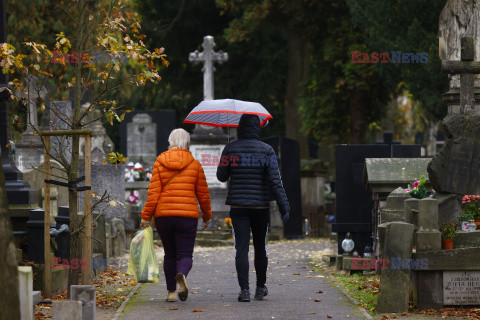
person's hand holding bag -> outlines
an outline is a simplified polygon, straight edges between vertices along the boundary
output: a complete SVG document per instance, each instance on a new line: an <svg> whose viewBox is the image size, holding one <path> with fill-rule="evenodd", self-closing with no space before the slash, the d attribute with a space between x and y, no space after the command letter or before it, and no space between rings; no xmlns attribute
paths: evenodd
<svg viewBox="0 0 480 320"><path fill-rule="evenodd" d="M150 226L150 222L151 221L143 220L143 218L140 224L140 228L148 228L146 227Z"/></svg>

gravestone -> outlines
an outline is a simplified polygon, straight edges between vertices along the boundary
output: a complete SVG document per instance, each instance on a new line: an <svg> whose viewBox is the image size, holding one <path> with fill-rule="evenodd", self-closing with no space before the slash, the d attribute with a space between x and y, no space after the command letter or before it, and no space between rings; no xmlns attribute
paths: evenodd
<svg viewBox="0 0 480 320"><path fill-rule="evenodd" d="M381 210L381 216L380 223L396 222L394 221L408 222L405 215L404 206L404 201L412 197L403 188L399 187L390 193L387 199L387 204L386 208Z"/></svg>
<svg viewBox="0 0 480 320"><path fill-rule="evenodd" d="M107 222L106 220L105 225L105 234L106 252L105 259L108 259L113 257L113 248L112 241L113 243L112 237L113 239L112 232L112 226L111 222Z"/></svg>
<svg viewBox="0 0 480 320"><path fill-rule="evenodd" d="M378 146L378 144L397 145L401 144L401 142L393 139L394 133L393 135L393 131L384 131L383 134L383 140L379 140L375 142Z"/></svg>
<svg viewBox="0 0 480 320"><path fill-rule="evenodd" d="M439 217L438 210L438 200L430 198L426 198L419 201L419 207L418 222L420 229L416 234L416 248L417 252L426 251L432 251L441 249L441 233L438 229L439 226L438 221Z"/></svg>
<svg viewBox="0 0 480 320"><path fill-rule="evenodd" d="M294 239L303 237L302 224L303 224L301 191L300 170L300 151L298 142L295 140L283 137L269 137L262 140L263 141L272 147L278 159L280 173L287 198L289 200L290 210L290 219L283 225L284 229L284 237L288 239Z"/></svg>
<svg viewBox="0 0 480 320"><path fill-rule="evenodd" d="M124 220L118 218L114 218L111 220L112 234L112 253L114 257L118 257L124 255L126 251L126 235L125 231Z"/></svg>
<svg viewBox="0 0 480 320"><path fill-rule="evenodd" d="M412 259L412 254L414 225L402 222L393 222L388 224L386 228L384 258L389 259L389 264L388 268L382 271L382 278L381 276L376 312L381 313L400 313L407 312L409 305L410 283L410 266L403 268L404 264L401 262L399 268L392 266L392 259L403 262L406 259Z"/></svg>
<svg viewBox="0 0 480 320"><path fill-rule="evenodd" d="M82 318L82 301L57 300L52 300L52 306L53 320L86 320Z"/></svg>
<svg viewBox="0 0 480 320"><path fill-rule="evenodd" d="M372 219L373 201L371 196L363 184L363 177L365 162L365 158L390 158L391 154L391 146L387 145L336 145L336 162L335 166L336 174L336 215L335 223L332 224L332 231L338 232L338 253L343 254L341 243L345 238L347 232L350 233L355 244L354 250L363 255L364 248L368 245L372 247Z"/></svg>
<svg viewBox="0 0 480 320"><path fill-rule="evenodd" d="M71 285L70 288L70 295L72 301L80 301L82 304L82 320L95 320L96 308L96 293L94 285Z"/></svg>
<svg viewBox="0 0 480 320"><path fill-rule="evenodd" d="M404 188L423 175L427 176L427 168L430 158L406 158L369 158L365 159L365 167L363 180L367 190L372 193L373 205L372 219L373 221L372 230L374 237L373 247L375 252L383 246L382 241L386 226L384 218L380 224L380 219L383 209L387 209L387 196L394 190L399 187ZM412 213L412 209L419 209L413 206L410 210L401 209L397 204L396 209L393 213L397 213L398 217L402 217L402 221L417 225L416 220L419 213ZM395 155L419 155L420 151L420 145L414 146L416 149L414 154L412 151L412 146L397 145L392 147L392 155L393 153L393 147L399 148ZM427 190L430 186L427 178L426 184ZM395 221L395 219L387 219L387 221ZM409 198L406 202L413 200ZM406 152L402 153L402 149Z"/></svg>
<svg viewBox="0 0 480 320"><path fill-rule="evenodd" d="M474 305L480 305L480 271L443 271L443 304L449 306Z"/></svg>
<svg viewBox="0 0 480 320"><path fill-rule="evenodd" d="M15 143L15 156L17 168L21 171L24 172L37 166L43 161L44 155L43 144L40 137L34 133L35 131L40 130L37 111L37 99L45 100L49 95L47 87L41 84L36 77L30 76L27 79L26 92L18 94L19 98L25 98L27 106L27 128L22 134L21 140Z"/></svg>
<svg viewBox="0 0 480 320"><path fill-rule="evenodd" d="M101 253L102 257L106 259L107 254L106 249L106 233L105 214L98 212L93 212L93 220L94 222L92 230L92 249L93 253Z"/></svg>
<svg viewBox="0 0 480 320"><path fill-rule="evenodd" d="M35 320L35 315L33 301L33 272L31 266L19 266L18 269L19 289L18 293L20 304L20 320Z"/></svg>
<svg viewBox="0 0 480 320"><path fill-rule="evenodd" d="M217 167L223 150L228 140L228 138L221 128L197 124L191 136L191 140L190 151L195 159L199 161L203 167L210 192L212 210L213 214L209 229L215 229L224 225L223 219L227 217L230 208L225 203L225 199L227 195L227 184L219 181L216 176ZM215 44L213 36L205 36L202 45L204 51L200 52L197 50L189 54L189 61L195 64L203 63L203 84L204 100L214 100L214 62L222 63L228 60L228 54L221 51L217 52L214 51Z"/></svg>
<svg viewBox="0 0 480 320"><path fill-rule="evenodd" d="M99 163L91 165L91 184L92 192L95 192L98 197L102 197L105 192L110 196L109 201L101 203L96 206L95 210L105 214L105 219L108 220L115 218L126 219L125 198L125 186L124 171L125 165L116 165L108 163L104 164L97 164ZM84 167L83 164L79 166L79 176L84 176ZM96 203L99 199L94 196L92 198L92 205ZM80 211L83 211L84 203L80 200Z"/></svg>
<svg viewBox="0 0 480 320"><path fill-rule="evenodd" d="M33 261L38 264L44 264L45 259L44 252L44 209L35 209L30 211L30 218L27 223L28 233L28 249L27 256L29 261ZM55 227L52 223L51 228Z"/></svg>
<svg viewBox="0 0 480 320"><path fill-rule="evenodd" d="M445 136L445 144L434 158L429 165L428 170L432 186L437 192L436 198L440 201L439 221L443 222L455 220L459 214L462 196L466 194L480 194L480 101L475 98L475 88L479 87L477 79L480 69L474 65L480 60L478 44L480 40L477 33L460 32L454 27L459 21L452 19L451 13L456 12L462 15L471 15L475 10L468 10L457 12L463 4L452 6L452 2L448 1L442 13L440 27L440 56L442 60L442 72L449 73L451 78L449 91L443 95L444 100L448 107L448 116L441 122L441 128ZM463 27L470 28L477 28L478 23L468 23ZM474 34L476 38L466 37L469 34Z"/></svg>
<svg viewBox="0 0 480 320"><path fill-rule="evenodd" d="M152 117L145 113L139 113L134 115L131 122L127 124L127 147L128 161L139 162L146 168L153 168L153 164L158 156L156 136L157 130L156 131L157 124L152 122Z"/></svg>
<svg viewBox="0 0 480 320"><path fill-rule="evenodd" d="M132 155L128 151L129 147L127 142L128 138L127 130L128 126L132 123L133 117L139 114L146 114L151 117L152 123L156 125L156 130L155 134L156 138L156 148L154 153L158 156L159 154L168 150L169 143L168 142L168 138L170 134L176 127L175 110L153 110L146 111L138 110L130 113L126 114L125 119L120 124L120 153L128 157Z"/></svg>
<svg viewBox="0 0 480 320"><path fill-rule="evenodd" d="M31 170L27 171L23 174L24 180L28 182L33 190L35 190L35 196L36 204L43 208L44 206L44 187L45 165L43 162L38 166ZM53 223L53 219L57 214L57 206L64 206L68 205L68 188L51 185L50 189L51 201L51 217ZM52 160L50 161L51 171L51 176L55 180L67 182L67 175L60 164L56 161Z"/></svg>

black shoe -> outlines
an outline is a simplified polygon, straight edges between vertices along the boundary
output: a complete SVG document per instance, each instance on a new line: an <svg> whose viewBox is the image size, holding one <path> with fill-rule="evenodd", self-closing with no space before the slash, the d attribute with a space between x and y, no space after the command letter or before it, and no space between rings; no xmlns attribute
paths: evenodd
<svg viewBox="0 0 480 320"><path fill-rule="evenodd" d="M257 287L256 289L255 296L255 300L261 300L266 296L268 295L268 290L266 286L262 287Z"/></svg>
<svg viewBox="0 0 480 320"><path fill-rule="evenodd" d="M238 301L243 302L249 302L251 301L250 297L250 293L248 289L243 289L240 293L238 299Z"/></svg>

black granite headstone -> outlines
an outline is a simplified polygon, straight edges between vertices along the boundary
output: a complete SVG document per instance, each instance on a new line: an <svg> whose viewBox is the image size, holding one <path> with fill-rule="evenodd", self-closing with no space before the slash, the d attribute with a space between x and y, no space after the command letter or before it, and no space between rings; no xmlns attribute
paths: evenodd
<svg viewBox="0 0 480 320"><path fill-rule="evenodd" d="M35 209L30 211L30 218L27 223L28 233L28 245L27 256L29 261L33 261L38 264L44 264L44 209ZM51 228L55 228L55 224L51 224Z"/></svg>
<svg viewBox="0 0 480 320"><path fill-rule="evenodd" d="M332 224L332 230L338 233L338 250L340 254L343 253L341 243L345 237L346 233L350 232L355 245L354 250L363 255L364 248L368 245L372 246L372 217L373 201L370 194L363 185L363 176L365 161L366 158L390 158L391 154L391 145L336 145L336 219L334 224Z"/></svg>
<svg viewBox="0 0 480 320"><path fill-rule="evenodd" d="M376 144L378 145L336 145L336 221L332 226L332 230L338 233L338 253L344 253L341 244L347 232L351 233L355 246L354 250L363 256L363 251L366 246L372 246L372 220L373 202L371 194L367 191L363 183L363 178L365 162L365 158L409 158L420 157L421 149L421 145Z"/></svg>
<svg viewBox="0 0 480 320"><path fill-rule="evenodd" d="M392 145L391 148L392 154L391 158L420 158L421 156L421 146L419 145Z"/></svg>
<svg viewBox="0 0 480 320"><path fill-rule="evenodd" d="M294 239L303 237L302 227L303 217L302 213L301 194L300 169L300 154L299 143L295 140L283 137L278 137L276 136L263 139L264 142L272 146L279 160L279 168L285 190L290 206L290 218L284 225L284 236L288 239Z"/></svg>
<svg viewBox="0 0 480 320"><path fill-rule="evenodd" d="M120 124L120 151L123 155L128 156L127 151L127 124L131 122L133 117L137 114L141 113L145 113L152 117L152 122L157 123L157 155L168 150L168 138L172 130L176 129L175 116L175 110L153 110L146 111L136 110L126 115L124 120Z"/></svg>

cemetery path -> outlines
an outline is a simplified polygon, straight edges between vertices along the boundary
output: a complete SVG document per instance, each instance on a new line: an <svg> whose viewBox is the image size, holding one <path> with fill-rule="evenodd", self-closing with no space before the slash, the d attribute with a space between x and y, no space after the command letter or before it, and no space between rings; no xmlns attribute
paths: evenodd
<svg viewBox="0 0 480 320"><path fill-rule="evenodd" d="M313 271L309 260L312 255L326 254L331 245L328 240L299 240L268 244L269 262L267 285L270 294L262 301L253 300L255 285L255 275L253 267L253 247L250 251L250 279L252 298L251 303L241 303L236 300L239 292L234 263L235 251L233 247L195 248L193 268L188 278L190 293L187 302L165 302L166 288L163 278L158 284L143 284L138 291L127 304L119 320L146 319L330 319L365 319L359 308L330 283L329 279Z"/></svg>

